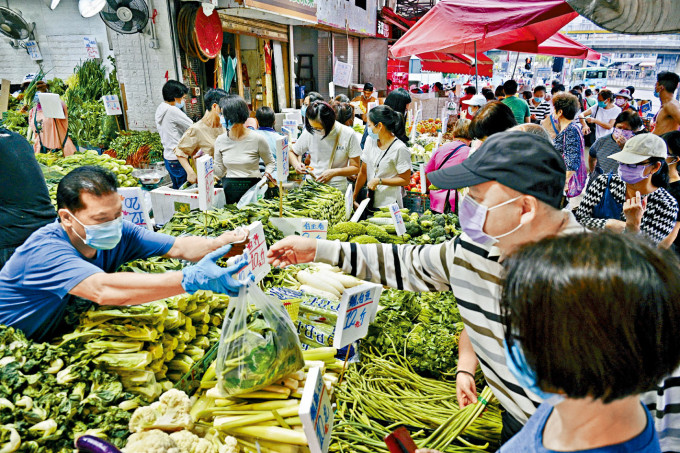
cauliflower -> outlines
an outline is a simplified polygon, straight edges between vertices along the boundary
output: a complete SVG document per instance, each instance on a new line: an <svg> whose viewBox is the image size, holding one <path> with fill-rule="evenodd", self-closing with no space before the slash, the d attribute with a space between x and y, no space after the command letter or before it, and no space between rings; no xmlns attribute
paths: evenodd
<svg viewBox="0 0 680 453"><path fill-rule="evenodd" d="M239 453L238 440L234 437L230 436L226 436L223 445L219 448L219 453Z"/></svg>
<svg viewBox="0 0 680 453"><path fill-rule="evenodd" d="M350 237L357 236L365 234L366 229L364 225L353 222L340 222L331 228L327 233L335 235L345 233Z"/></svg>
<svg viewBox="0 0 680 453"><path fill-rule="evenodd" d="M123 450L123 453L181 453L174 442L168 434L158 429L155 429L132 434L128 439L126 446Z"/></svg>
<svg viewBox="0 0 680 453"><path fill-rule="evenodd" d="M179 449L180 453L218 453L217 450L210 441L201 438L189 431L185 430L170 434L170 437L175 443Z"/></svg>
<svg viewBox="0 0 680 453"><path fill-rule="evenodd" d="M177 431L183 429L193 429L193 420L190 415L191 405L189 397L182 391L175 389L171 389L160 396L159 401L154 403L149 406L137 408L130 418L129 425L130 432L138 432L153 429L160 429L166 431Z"/></svg>

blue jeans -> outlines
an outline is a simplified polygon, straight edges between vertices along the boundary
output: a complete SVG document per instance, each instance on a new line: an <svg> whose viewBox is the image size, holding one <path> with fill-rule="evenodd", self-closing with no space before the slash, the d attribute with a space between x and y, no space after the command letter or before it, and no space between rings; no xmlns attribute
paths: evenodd
<svg viewBox="0 0 680 453"><path fill-rule="evenodd" d="M169 160L165 159L165 166L169 174L173 184L173 189L179 189L187 180L187 174L186 172L178 160Z"/></svg>

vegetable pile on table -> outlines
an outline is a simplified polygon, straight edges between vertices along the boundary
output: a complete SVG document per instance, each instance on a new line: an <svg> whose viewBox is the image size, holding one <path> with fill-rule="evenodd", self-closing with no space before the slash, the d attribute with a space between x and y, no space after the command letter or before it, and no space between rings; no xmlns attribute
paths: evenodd
<svg viewBox="0 0 680 453"><path fill-rule="evenodd" d="M118 376L99 367L86 350L74 355L69 349L29 340L19 331L9 327L0 326L0 451L7 452L21 451L69 453L73 451L73 438L87 433L105 439L121 448L127 435L127 426L130 415L124 408L129 407L132 396L125 392Z"/></svg>
<svg viewBox="0 0 680 453"><path fill-rule="evenodd" d="M411 145L410 149L412 162L425 162L429 161L433 152L435 151L436 137L430 136L429 134L422 134L424 135L419 135ZM433 134L436 136L436 132Z"/></svg>
<svg viewBox="0 0 680 453"><path fill-rule="evenodd" d="M117 137L112 141L109 146L116 158L124 160L130 165L137 167L151 163L159 162L163 162L163 147L160 140L160 136L157 132L143 131L124 131L118 133Z"/></svg>
<svg viewBox="0 0 680 453"><path fill-rule="evenodd" d="M420 120L416 126L416 132L420 134L428 134L435 135L441 131L442 126L441 119L433 119L431 118L427 120Z"/></svg>

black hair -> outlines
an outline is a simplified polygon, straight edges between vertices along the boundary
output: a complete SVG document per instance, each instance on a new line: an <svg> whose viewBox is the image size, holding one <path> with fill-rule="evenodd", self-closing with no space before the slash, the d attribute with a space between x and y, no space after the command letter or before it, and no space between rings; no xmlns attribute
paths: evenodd
<svg viewBox="0 0 680 453"><path fill-rule="evenodd" d="M676 90L679 82L680 78L678 74L668 71L661 71L657 76L657 81L659 85L663 86L666 91L672 93Z"/></svg>
<svg viewBox="0 0 680 453"><path fill-rule="evenodd" d="M484 93L485 99L486 97L487 102L489 101L496 100L496 98L494 94L491 90L489 90Z"/></svg>
<svg viewBox="0 0 680 453"><path fill-rule="evenodd" d="M486 93L491 92L492 92L490 88L486 87L483 87L481 90L481 94L484 95L486 95Z"/></svg>
<svg viewBox="0 0 680 453"><path fill-rule="evenodd" d="M599 97L600 95L603 101L609 100L613 100L614 99L614 95L611 90L605 89L604 89L599 92Z"/></svg>
<svg viewBox="0 0 680 453"><path fill-rule="evenodd" d="M367 82L363 84L363 90L361 91L371 91L371 93L374 89L373 83Z"/></svg>
<svg viewBox="0 0 680 453"><path fill-rule="evenodd" d="M530 90L526 90L522 92L522 96L524 100L528 100L527 101L531 99L533 95L531 91Z"/></svg>
<svg viewBox="0 0 680 453"><path fill-rule="evenodd" d="M162 88L162 94L164 101L168 102L172 102L179 98L181 98L189 92L189 89L183 84L175 80L170 80L164 84Z"/></svg>
<svg viewBox="0 0 680 453"><path fill-rule="evenodd" d="M411 97L409 93L406 89L402 88L398 88L388 94L384 101L384 105L387 105L397 112L405 116L407 105L411 103Z"/></svg>
<svg viewBox="0 0 680 453"><path fill-rule="evenodd" d="M309 103L310 105L315 102L318 101L322 101L324 100L323 96L320 93L313 91L310 92L305 96L309 98Z"/></svg>
<svg viewBox="0 0 680 453"><path fill-rule="evenodd" d="M551 82L551 86L554 87L558 86L560 84L559 80L555 79Z"/></svg>
<svg viewBox="0 0 680 453"><path fill-rule="evenodd" d="M553 99L554 110L557 114L557 112L562 111L565 118L569 120L573 120L578 112L579 110L579 103L578 98L574 95L570 93L558 93Z"/></svg>
<svg viewBox="0 0 680 453"><path fill-rule="evenodd" d="M575 89L573 89L568 92L573 95L577 98L579 106L579 109L582 104L582 99L581 92Z"/></svg>
<svg viewBox="0 0 680 453"><path fill-rule="evenodd" d="M464 92L469 95L473 95L477 94L477 91L475 87L471 86L467 86L466 88L465 86Z"/></svg>
<svg viewBox="0 0 680 453"><path fill-rule="evenodd" d="M539 85L534 88L533 93L535 94L541 91L546 92L546 87L542 85Z"/></svg>
<svg viewBox="0 0 680 453"><path fill-rule="evenodd" d="M505 260L506 275L501 300L501 313L509 346L518 341L528 364L534 373L540 388L550 392L563 392L570 398L590 397L606 403L651 390L680 363L680 284L680 263L673 252L658 248L642 237L605 231L555 236L523 247Z"/></svg>
<svg viewBox="0 0 680 453"><path fill-rule="evenodd" d="M592 95L593 93L593 91L589 88L585 90L585 96L587 97Z"/></svg>
<svg viewBox="0 0 680 453"><path fill-rule="evenodd" d="M322 125L325 133L323 138L326 138L333 128L336 121L336 114L331 105L323 101L316 101L309 105L306 111L306 121L305 126L308 132L312 134L314 133L314 129L311 125L309 120L319 121Z"/></svg>
<svg viewBox="0 0 680 453"><path fill-rule="evenodd" d="M81 196L82 193L88 193L98 197L116 192L118 185L116 177L112 172L102 167L96 166L84 166L74 169L61 179L57 188L57 205L58 209L67 208L72 214L84 208Z"/></svg>
<svg viewBox="0 0 680 453"><path fill-rule="evenodd" d="M204 98L204 102L206 110L211 110L213 105L216 104L222 108L221 104L221 100L229 95L225 90L217 88L219 89L210 89L206 94Z"/></svg>
<svg viewBox="0 0 680 453"><path fill-rule="evenodd" d="M513 96L517 93L518 85L516 81L511 79L511 80L506 81L503 85L504 91L508 96Z"/></svg>
<svg viewBox="0 0 680 453"><path fill-rule="evenodd" d="M347 95L343 94L338 94L333 100L336 102L342 103L346 103L351 101L349 97Z"/></svg>
<svg viewBox="0 0 680 453"><path fill-rule="evenodd" d="M233 124L243 124L250 116L250 112L247 104L244 99L237 95L228 95L220 101L220 106L222 109L224 118L227 123L231 122Z"/></svg>
<svg viewBox="0 0 680 453"><path fill-rule="evenodd" d="M333 102L333 108L336 114L336 121L342 124L347 125L346 123L350 120L354 120L354 107L350 103L346 102Z"/></svg>
<svg viewBox="0 0 680 453"><path fill-rule="evenodd" d="M635 91L635 87L631 86L627 86L626 89L628 89L630 93L631 98L632 98L633 94Z"/></svg>
<svg viewBox="0 0 680 453"><path fill-rule="evenodd" d="M660 169L651 176L651 181L652 185L658 188L662 188L667 189L670 182L669 170L668 166L664 157L650 157L649 160L650 164L655 164L659 161L661 164Z"/></svg>
<svg viewBox="0 0 680 453"><path fill-rule="evenodd" d="M498 98L502 96L505 96L505 93L503 85L499 85L495 90L495 97Z"/></svg>
<svg viewBox="0 0 680 453"><path fill-rule="evenodd" d="M408 146L408 137L406 136L404 116L401 113L397 112L387 105L382 105L375 107L369 111L368 117L374 125L381 123L402 142Z"/></svg>
<svg viewBox="0 0 680 453"><path fill-rule="evenodd" d="M272 128L275 123L275 113L273 109L267 106L261 106L256 111L256 118L258 123L260 127L265 127Z"/></svg>
<svg viewBox="0 0 680 453"><path fill-rule="evenodd" d="M676 157L680 157L680 131L671 131L660 136L666 143L668 150L669 155Z"/></svg>
<svg viewBox="0 0 680 453"><path fill-rule="evenodd" d="M624 122L628 124L633 132L636 132L643 124L641 117L636 113L630 110L627 110L622 112L616 117L615 121L615 125L619 123L623 123Z"/></svg>
<svg viewBox="0 0 680 453"><path fill-rule="evenodd" d="M483 139L496 133L503 132L517 124L516 120L512 111L508 106L499 101L491 101L480 108L476 113L472 120L469 128L471 137L479 139Z"/></svg>
<svg viewBox="0 0 680 453"><path fill-rule="evenodd" d="M578 84L573 87L575 91L582 92L583 90L582 86L579 84Z"/></svg>
<svg viewBox="0 0 680 453"><path fill-rule="evenodd" d="M439 90L444 90L444 88L441 82L436 82L432 85L435 87Z"/></svg>

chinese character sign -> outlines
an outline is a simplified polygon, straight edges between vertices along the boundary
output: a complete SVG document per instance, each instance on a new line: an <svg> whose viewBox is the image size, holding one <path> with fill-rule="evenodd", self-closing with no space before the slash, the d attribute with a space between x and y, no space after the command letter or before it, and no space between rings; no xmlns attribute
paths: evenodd
<svg viewBox="0 0 680 453"><path fill-rule="evenodd" d="M199 210L206 211L211 209L214 205L215 194L214 185L214 169L213 158L209 155L205 154L196 160L198 190L199 192Z"/></svg>
<svg viewBox="0 0 680 453"><path fill-rule="evenodd" d="M106 95L102 97L102 98L107 116L108 115L119 115L123 114L121 105L119 99L117 95Z"/></svg>
<svg viewBox="0 0 680 453"><path fill-rule="evenodd" d="M266 257L267 253L267 248L266 239L262 223L259 220L247 227L249 234L249 241L246 247L246 253L248 254L249 264L238 275L238 279L242 280L246 279L248 272L252 271L255 276L255 282L259 282L270 272L271 266L267 261Z"/></svg>
<svg viewBox="0 0 680 453"><path fill-rule="evenodd" d="M351 80L353 65L338 61L336 61L334 70L333 79L333 83L338 86L344 87L348 87L351 82Z"/></svg>
<svg viewBox="0 0 680 453"><path fill-rule="evenodd" d="M276 167L277 165L276 178L277 182L282 183L287 181L289 176L289 161L288 152L289 154L288 137L284 136L276 139Z"/></svg>
<svg viewBox="0 0 680 453"><path fill-rule="evenodd" d="M88 59L99 59L100 57L98 46L96 38L92 37L84 37L83 39L86 50L86 54Z"/></svg>
<svg viewBox="0 0 680 453"><path fill-rule="evenodd" d="M153 229L142 190L138 187L134 187L132 188L119 188L118 193L121 199L123 219L131 222L135 224L149 229Z"/></svg>
<svg viewBox="0 0 680 453"><path fill-rule="evenodd" d="M31 41L26 41L25 46L26 44L26 49L31 59L35 61L42 60L43 58L40 51L38 44L36 41L30 40Z"/></svg>
<svg viewBox="0 0 680 453"><path fill-rule="evenodd" d="M374 318L377 311L379 298L382 291L382 286L374 283L366 283L355 287L347 289L343 294L340 304L333 342L333 347L339 349L350 344L359 339L364 337L367 333L369 324Z"/></svg>
<svg viewBox="0 0 680 453"><path fill-rule="evenodd" d="M328 221L326 220L321 221L317 220L307 219L301 219L300 235L303 237L315 239L326 239L327 232L328 228Z"/></svg>
<svg viewBox="0 0 680 453"><path fill-rule="evenodd" d="M396 230L396 234L400 236L406 234L406 230L405 225L401 211L399 206L397 203L393 203L393 204L389 206L390 213Z"/></svg>
<svg viewBox="0 0 680 453"><path fill-rule="evenodd" d="M323 453L328 452L334 419L334 415L329 393L322 379L322 372L320 367L313 367L309 370L300 405L299 414L307 440L308 440L309 448L312 453Z"/></svg>

